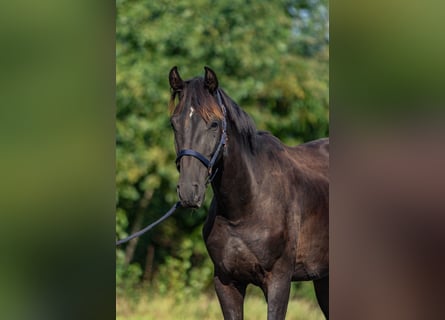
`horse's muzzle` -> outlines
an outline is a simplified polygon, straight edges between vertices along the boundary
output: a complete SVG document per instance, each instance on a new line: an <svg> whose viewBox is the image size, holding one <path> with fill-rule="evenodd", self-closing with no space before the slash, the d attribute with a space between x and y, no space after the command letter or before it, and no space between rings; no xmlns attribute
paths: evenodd
<svg viewBox="0 0 445 320"><path fill-rule="evenodd" d="M179 183L177 186L177 193L181 203L181 206L187 208L199 208L202 204L204 200L205 196L205 186L201 186L200 184L196 183Z"/></svg>

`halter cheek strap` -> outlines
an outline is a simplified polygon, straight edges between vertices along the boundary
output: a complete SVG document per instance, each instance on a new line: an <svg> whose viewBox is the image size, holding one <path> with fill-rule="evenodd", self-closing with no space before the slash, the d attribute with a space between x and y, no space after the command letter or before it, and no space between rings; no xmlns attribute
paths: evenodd
<svg viewBox="0 0 445 320"><path fill-rule="evenodd" d="M180 150L178 154L177 153L176 164L179 171L179 165L180 159L184 156L191 156L197 158L202 164L208 168L209 181L213 180L216 173L216 170L212 176L213 167L219 156L223 147L225 146L227 138L226 127L227 127L226 118L226 110L224 105L222 102L219 91L217 91L216 96L218 101L218 105L219 105L223 113L222 126L222 131L220 140L210 160L206 157L200 153L192 149L186 149Z"/></svg>

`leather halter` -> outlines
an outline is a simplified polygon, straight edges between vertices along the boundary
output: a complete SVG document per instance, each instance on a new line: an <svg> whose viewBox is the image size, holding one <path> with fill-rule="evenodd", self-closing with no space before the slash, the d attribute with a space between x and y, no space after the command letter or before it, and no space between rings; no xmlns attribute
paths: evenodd
<svg viewBox="0 0 445 320"><path fill-rule="evenodd" d="M176 160L176 164L179 171L179 163L182 157L186 156L190 156L195 158L199 160L203 165L207 167L208 171L208 175L209 177L208 182L212 180L216 174L217 170L213 172L213 167L226 143L227 138L226 127L227 126L226 119L226 109L221 99L219 91L217 89L216 93L216 97L219 105L223 113L222 126L222 131L220 140L211 158L209 159L202 154L192 149L183 149L178 152Z"/></svg>

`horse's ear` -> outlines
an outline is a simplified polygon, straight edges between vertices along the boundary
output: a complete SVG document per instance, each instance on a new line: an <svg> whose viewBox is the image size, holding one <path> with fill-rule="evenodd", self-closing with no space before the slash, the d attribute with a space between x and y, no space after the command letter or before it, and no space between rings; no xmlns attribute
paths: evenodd
<svg viewBox="0 0 445 320"><path fill-rule="evenodd" d="M169 79L170 87L171 87L173 91L177 91L183 89L184 85L184 83L180 76L176 66L174 66L170 71L169 75Z"/></svg>
<svg viewBox="0 0 445 320"><path fill-rule="evenodd" d="M208 67L206 66L204 67L205 71L205 85L209 92L213 94L216 90L218 87L218 80L216 75L214 71Z"/></svg>

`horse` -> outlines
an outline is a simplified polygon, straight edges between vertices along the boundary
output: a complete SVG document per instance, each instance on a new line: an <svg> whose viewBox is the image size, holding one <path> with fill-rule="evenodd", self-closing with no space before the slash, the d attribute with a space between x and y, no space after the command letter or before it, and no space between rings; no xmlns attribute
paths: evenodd
<svg viewBox="0 0 445 320"><path fill-rule="evenodd" d="M168 73L171 90L170 107L170 120L174 133L175 148L177 153L176 163L179 173L177 192L182 207L189 208L199 208L204 200L206 187L210 182L214 195L203 228L203 236L208 253L214 265L214 286L225 319L243 319L243 304L247 285L252 284L261 288L267 302L267 319L285 319L292 281L313 281L317 301L324 315L328 320L329 280L328 216L329 182L329 139L325 138L290 147L268 132L257 130L251 117L236 104L219 85L216 73L208 67L204 67L204 76L183 81L176 66Z"/></svg>

